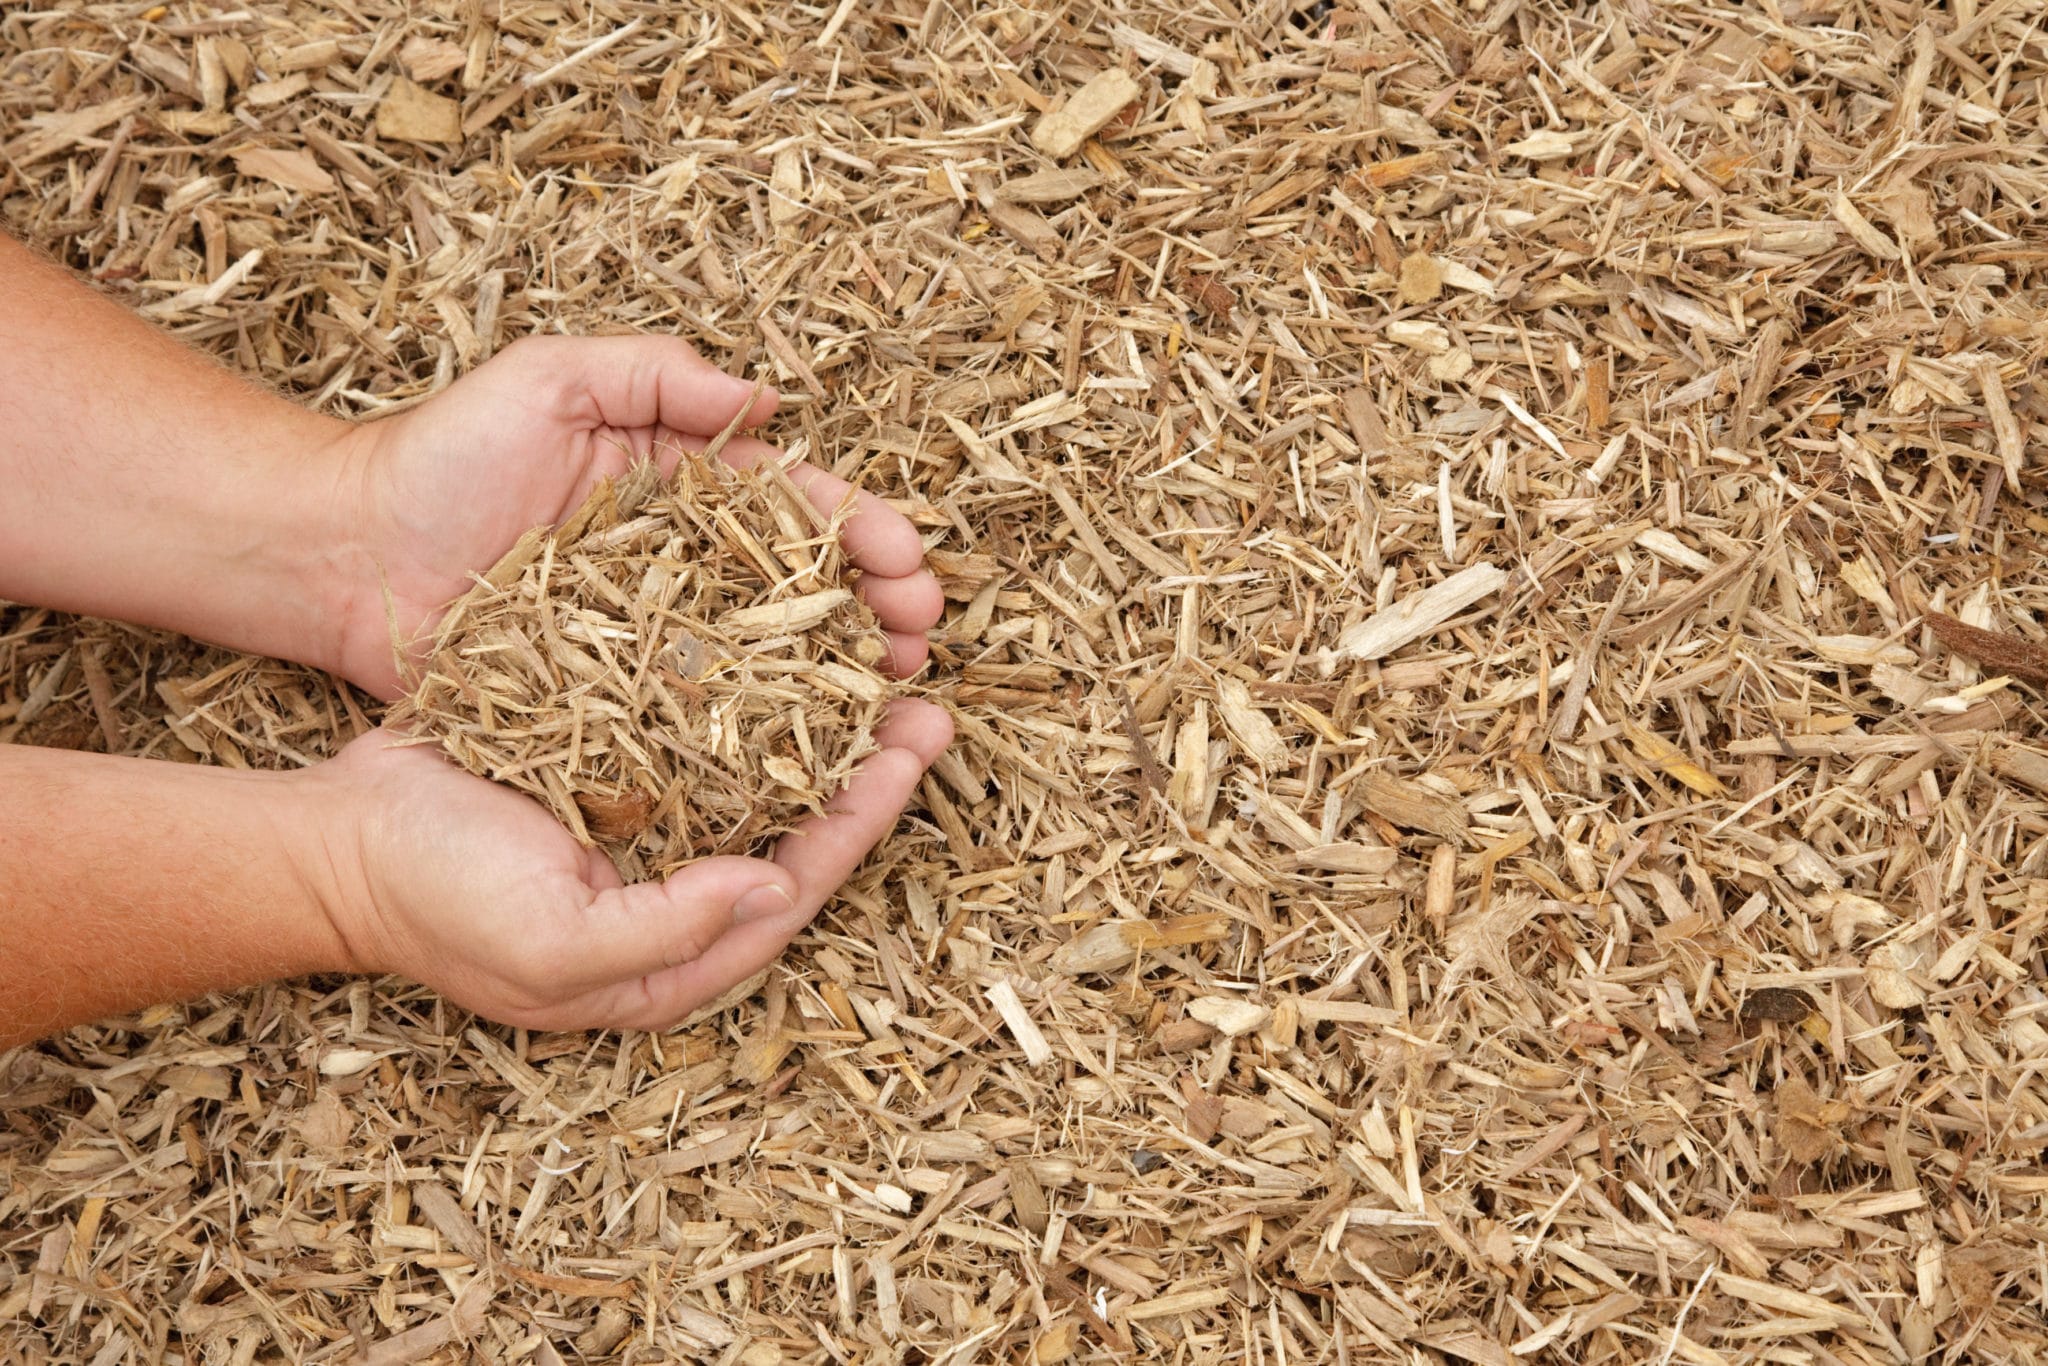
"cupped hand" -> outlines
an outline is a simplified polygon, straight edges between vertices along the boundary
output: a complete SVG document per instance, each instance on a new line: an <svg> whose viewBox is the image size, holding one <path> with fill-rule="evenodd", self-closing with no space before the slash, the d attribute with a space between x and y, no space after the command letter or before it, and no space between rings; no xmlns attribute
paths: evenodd
<svg viewBox="0 0 2048 1366"><path fill-rule="evenodd" d="M310 879L357 971L399 972L500 1023L540 1029L666 1028L769 965L807 924L873 846L893 829L926 769L952 737L946 711L928 702L898 701L875 736L879 745L826 810L780 838L769 858L718 856L690 864L664 881L625 886L602 851L581 847L545 809L524 795L454 767L432 750L381 729L306 774L326 787L324 836Z"/></svg>
<svg viewBox="0 0 2048 1366"><path fill-rule="evenodd" d="M650 336L583 338L544 336L517 342L434 398L399 416L363 425L343 442L356 529L346 599L340 609L339 673L382 698L400 691L383 596L387 590L403 638L423 639L452 601L532 527L558 523L576 509L596 482L649 458L670 471L683 449L702 450L737 419L751 427L773 415L778 397L715 369L679 339ZM888 633L892 651L883 666L900 677L914 673L927 659L926 633L944 605L914 527L886 503L815 466L794 462L789 473L821 512L832 516L851 495L855 512L842 528L843 545L860 578L858 588ZM740 468L784 454L758 439L737 435L722 448L723 459Z"/></svg>

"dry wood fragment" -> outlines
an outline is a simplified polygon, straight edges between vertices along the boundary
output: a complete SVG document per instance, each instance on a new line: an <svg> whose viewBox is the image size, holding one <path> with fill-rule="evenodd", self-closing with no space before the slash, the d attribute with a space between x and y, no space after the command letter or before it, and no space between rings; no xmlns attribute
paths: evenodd
<svg viewBox="0 0 2048 1366"><path fill-rule="evenodd" d="M1102 177L1097 171L1083 167L1055 167L1004 181L997 193L1000 198L1012 203L1033 205L1063 203L1081 196L1101 183Z"/></svg>
<svg viewBox="0 0 2048 1366"><path fill-rule="evenodd" d="M2048 794L2048 754L2018 745L2006 744L1993 749L1990 761L1993 769L2001 775L2018 781L2040 793Z"/></svg>
<svg viewBox="0 0 2048 1366"><path fill-rule="evenodd" d="M1836 1327L1848 1327L1860 1319L1858 1312L1818 1296L1775 1284L1732 1275L1724 1271L1714 1277L1716 1286L1729 1294L1794 1317L1802 1326L1792 1331L1804 1331L1807 1323Z"/></svg>
<svg viewBox="0 0 2048 1366"><path fill-rule="evenodd" d="M1353 789L1367 809L1404 828L1427 831L1454 843L1462 841L1469 826L1469 815L1461 803L1418 783L1382 773L1373 773L1360 778Z"/></svg>
<svg viewBox="0 0 2048 1366"><path fill-rule="evenodd" d="M1703 797L1725 796L1725 784L1688 755L1683 749L1633 721L1624 723L1624 733L1630 744L1643 759Z"/></svg>
<svg viewBox="0 0 2048 1366"><path fill-rule="evenodd" d="M317 194L330 193L338 187L332 176L304 151L258 147L235 154L236 167L246 174L262 177L288 189Z"/></svg>
<svg viewBox="0 0 2048 1366"><path fill-rule="evenodd" d="M1816 638L1814 642L1815 653L1821 658L1833 662L1868 667L1881 664L1910 665L1918 661L1919 655L1910 648L1901 644L1859 634L1843 634Z"/></svg>
<svg viewBox="0 0 2048 1366"><path fill-rule="evenodd" d="M1527 137L1508 144L1501 149L1508 154L1539 161L1554 160L1571 155L1576 145L1575 140L1568 135L1552 130L1540 130Z"/></svg>
<svg viewBox="0 0 2048 1366"><path fill-rule="evenodd" d="M1347 629L1337 640L1335 657L1370 661L1381 658L1430 633L1445 622L1499 590L1507 581L1507 573L1490 563L1480 561L1427 588L1417 592Z"/></svg>
<svg viewBox="0 0 2048 1366"><path fill-rule="evenodd" d="M1032 132L1032 141L1039 150L1055 160L1063 160L1078 151L1083 143L1100 131L1141 93L1137 82L1120 68L1112 67L1101 72L1071 94L1065 102L1040 118Z"/></svg>
<svg viewBox="0 0 2048 1366"><path fill-rule="evenodd" d="M1995 441L2007 484L2016 490L2021 487L2025 461L2025 442L2021 426L2009 403L1999 365L1987 358L1976 366L1976 376L1981 397L1991 422ZM1992 495L1986 494L1987 504L1992 500ZM1988 505L1983 516L1990 514Z"/></svg>
<svg viewBox="0 0 2048 1366"><path fill-rule="evenodd" d="M1399 861L1399 852L1391 847L1352 841L1309 847L1287 857L1289 867L1332 873L1380 876L1389 873Z"/></svg>
<svg viewBox="0 0 2048 1366"><path fill-rule="evenodd" d="M1230 321L1237 301L1235 293L1209 273L1185 271L1180 278L1189 298L1203 314L1226 323Z"/></svg>
<svg viewBox="0 0 2048 1366"><path fill-rule="evenodd" d="M1052 1057L1051 1046L1025 1006L1013 985L1007 980L1002 980L987 988L987 995L1022 1050L1028 1063L1034 1066L1042 1065Z"/></svg>
<svg viewBox="0 0 2048 1366"><path fill-rule="evenodd" d="M1391 187L1436 169L1442 160L1439 154L1430 150L1374 162L1355 173L1355 179L1366 188L1376 190Z"/></svg>
<svg viewBox="0 0 2048 1366"><path fill-rule="evenodd" d="M460 108L456 101L427 90L412 80L399 76L376 108L376 126L379 136L431 143L459 143L462 137Z"/></svg>
<svg viewBox="0 0 2048 1366"><path fill-rule="evenodd" d="M1909 963L1898 946L1887 944L1875 948L1864 960L1865 983L1873 1002L1890 1009L1910 1009L1924 1005L1928 992L1913 977L1913 964Z"/></svg>
<svg viewBox="0 0 2048 1366"><path fill-rule="evenodd" d="M1929 612L1924 620L1944 646L1993 670L2038 683L2048 682L2048 648L2014 634L1987 630L1973 626L1945 613Z"/></svg>
<svg viewBox="0 0 2048 1366"><path fill-rule="evenodd" d="M629 876L656 876L707 852L750 849L824 803L873 745L868 737L893 689L873 668L885 645L871 617L844 584L835 533L772 463L747 473L685 454L671 483L643 464L616 483L603 482L559 529L524 538L445 616L411 693L393 717L469 770L509 783L549 805L579 837L602 846Z"/></svg>
<svg viewBox="0 0 2048 1366"><path fill-rule="evenodd" d="M1227 1037L1238 1037L1259 1027L1273 1014L1271 1008L1235 997L1199 997L1189 1002L1187 1009L1190 1016L1212 1027Z"/></svg>
<svg viewBox="0 0 2048 1366"><path fill-rule="evenodd" d="M1217 704L1226 728L1237 746L1263 771L1270 771L1284 766L1289 756L1289 748L1264 710L1253 702L1250 689L1238 679L1223 678L1217 681Z"/></svg>
<svg viewBox="0 0 2048 1366"><path fill-rule="evenodd" d="M1834 216L1861 247L1879 260L1890 261L1899 259L1903 254L1898 245L1873 224L1845 195L1837 193L1831 207Z"/></svg>
<svg viewBox="0 0 2048 1366"><path fill-rule="evenodd" d="M1128 687L1118 686L1118 697L1121 723L1147 785L1158 797L1165 798L1170 777L1147 738L1140 723Z"/></svg>
<svg viewBox="0 0 2048 1366"><path fill-rule="evenodd" d="M1435 260L1425 253L1416 253L1402 259L1397 286L1397 296L1403 304L1417 305L1433 301L1441 293L1444 283L1444 273Z"/></svg>
<svg viewBox="0 0 2048 1366"><path fill-rule="evenodd" d="M1161 923L1139 920L1110 921L1098 925L1060 946L1051 957L1050 964L1060 972L1075 975L1116 971L1131 964L1146 949L1208 942L1224 937L1226 925L1215 915L1195 915Z"/></svg>
<svg viewBox="0 0 2048 1366"><path fill-rule="evenodd" d="M1421 319L1398 319L1386 324L1387 337L1403 346L1428 355L1440 355L1450 350L1451 340L1448 331L1439 324Z"/></svg>

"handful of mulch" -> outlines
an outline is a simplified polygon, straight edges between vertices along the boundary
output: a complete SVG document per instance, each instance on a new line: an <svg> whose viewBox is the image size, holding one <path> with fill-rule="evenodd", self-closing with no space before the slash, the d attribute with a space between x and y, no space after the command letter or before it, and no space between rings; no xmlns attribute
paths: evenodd
<svg viewBox="0 0 2048 1366"><path fill-rule="evenodd" d="M846 585L837 521L822 517L772 460L746 473L688 452L669 481L646 463L599 487L561 527L531 530L447 612L410 695L393 709L392 719L470 771L508 784L543 801L583 844L603 847L628 881L661 876L689 860L717 853L749 853L824 803L868 753L893 685L874 668L887 649L880 627Z"/></svg>

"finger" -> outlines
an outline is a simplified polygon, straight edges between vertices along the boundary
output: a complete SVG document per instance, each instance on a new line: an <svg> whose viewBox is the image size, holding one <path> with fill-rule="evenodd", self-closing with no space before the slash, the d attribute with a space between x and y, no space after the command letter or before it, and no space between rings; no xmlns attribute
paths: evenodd
<svg viewBox="0 0 2048 1366"><path fill-rule="evenodd" d="M929 641L923 633L884 631L889 647L879 666L881 672L898 679L907 679L923 668L930 655Z"/></svg>
<svg viewBox="0 0 2048 1366"><path fill-rule="evenodd" d="M923 567L924 546L915 528L904 516L874 494L856 489L848 482L813 464L786 461L784 466L791 479L823 516L835 516L851 494L855 510L842 529L841 542L855 566L869 573L894 578L911 575ZM723 447L720 456L736 469L749 469L765 458L781 457L783 452L765 442L749 437L735 437ZM693 449L702 449L706 443L684 440Z"/></svg>
<svg viewBox="0 0 2048 1366"><path fill-rule="evenodd" d="M795 908L783 915L735 926L694 960L621 985L599 1017L622 1027L664 1028L773 963L871 847L893 828L926 766L911 750L889 749L870 756L841 796L847 806L782 839L782 847L796 841L802 856L792 859L801 889Z"/></svg>
<svg viewBox="0 0 2048 1366"><path fill-rule="evenodd" d="M952 740L953 724L947 711L929 702L905 699L890 704L888 717L873 735L881 750L864 761L847 786L829 803L826 815L802 822L779 841L772 860L795 875L800 887L797 910L806 918L832 894L876 842L889 832L914 791L916 781Z"/></svg>
<svg viewBox="0 0 2048 1366"><path fill-rule="evenodd" d="M708 437L723 431L745 409L748 427L766 420L775 410L780 398L771 387L754 396L754 383L719 371L680 338L650 335L599 337L529 337L516 343L491 362L515 370L528 386L561 393L568 404L587 403L589 424L632 430L664 426L679 432Z"/></svg>
<svg viewBox="0 0 2048 1366"><path fill-rule="evenodd" d="M874 845L892 830L926 769L952 737L952 718L933 704L912 701L893 704L889 720L875 733L883 749L867 758L824 815L806 821L779 841L773 861L793 876L798 888L794 904L788 912L736 924L693 961L646 975L593 996L593 1017L622 1027L664 1028L768 966L807 924Z"/></svg>
<svg viewBox="0 0 2048 1366"><path fill-rule="evenodd" d="M928 572L921 571L905 577L890 578L874 574L861 575L856 590L885 627L893 631L922 632L936 624L943 612L944 596L937 579Z"/></svg>
<svg viewBox="0 0 2048 1366"><path fill-rule="evenodd" d="M569 984L599 985L663 971L701 959L743 917L787 913L803 889L795 876L780 866L763 859L723 856L696 861L661 883L649 882L602 891L587 904L570 940L560 951L560 971Z"/></svg>

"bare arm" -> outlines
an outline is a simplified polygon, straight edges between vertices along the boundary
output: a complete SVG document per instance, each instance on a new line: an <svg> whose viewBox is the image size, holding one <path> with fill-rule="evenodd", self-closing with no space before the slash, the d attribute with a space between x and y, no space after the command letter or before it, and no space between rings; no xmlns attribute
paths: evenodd
<svg viewBox="0 0 2048 1366"><path fill-rule="evenodd" d="M341 449L351 425L306 410L238 378L0 234L0 597L138 622L244 650L340 669L339 589L363 578L363 560L346 521L356 502Z"/></svg>
<svg viewBox="0 0 2048 1366"><path fill-rule="evenodd" d="M783 837L770 858L713 857L690 864L665 881L624 887L604 856L578 846L542 806L377 731L333 761L291 774L267 774L0 744L0 1050L97 1017L217 990L322 971L404 973L493 1018L534 1028L665 1027L772 962L895 822L952 730L944 713L926 703L902 702L876 734L880 745L826 814Z"/></svg>
<svg viewBox="0 0 2048 1366"><path fill-rule="evenodd" d="M661 883L624 888L608 861L579 847L539 805L375 733L332 762L292 775L258 775L0 746L0 1046L135 1005L319 970L403 971L496 1018L544 1027L667 1024L771 962L897 819L952 728L929 704L902 703L832 813L783 838L772 858L705 858ZM740 418L765 420L776 398L715 369L676 337L540 338L517 344L434 400L382 423L351 425L313 415L224 371L0 237L0 596L136 621L327 668L388 697L398 690L383 595L408 629L427 622L529 527L558 520L598 480L643 457L671 462ZM844 537L902 674L920 667L941 600L914 528L894 510L820 469L790 468L823 512L856 502ZM739 436L724 448L733 463L787 458L763 442Z"/></svg>
<svg viewBox="0 0 2048 1366"><path fill-rule="evenodd" d="M386 698L398 691L386 601L406 634L418 633L529 527L555 522L579 504L594 482L649 457L671 467L682 447L701 447L745 412L749 425L767 419L778 398L715 369L677 337L525 338L431 401L383 422L351 423L318 415L238 378L0 234L0 598L127 620L324 668ZM852 496L860 512L846 533L863 592L892 636L892 666L906 676L921 667L942 600L915 529L891 508L821 469L794 463L789 472L828 514ZM764 442L741 435L723 449L734 464L787 457Z"/></svg>
<svg viewBox="0 0 2048 1366"><path fill-rule="evenodd" d="M0 993L0 1049L87 1019L269 978L356 967L326 914L304 839L317 828L305 775L264 774L0 744Z"/></svg>

